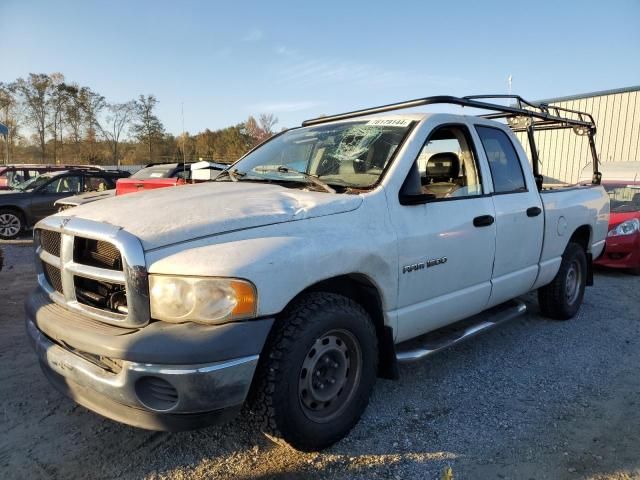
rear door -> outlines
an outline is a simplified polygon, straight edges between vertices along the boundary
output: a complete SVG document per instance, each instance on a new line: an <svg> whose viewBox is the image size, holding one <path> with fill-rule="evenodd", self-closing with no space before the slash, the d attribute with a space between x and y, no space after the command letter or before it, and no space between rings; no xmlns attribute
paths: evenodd
<svg viewBox="0 0 640 480"><path fill-rule="evenodd" d="M511 136L497 126L476 125L475 129L479 138L490 169L493 185L493 201L496 217L496 249L492 278L492 288L489 306L498 304L527 292L531 289L538 274L538 265L543 242L544 220L542 201L531 175L526 175L524 169L528 167L525 154L520 144L513 141Z"/></svg>

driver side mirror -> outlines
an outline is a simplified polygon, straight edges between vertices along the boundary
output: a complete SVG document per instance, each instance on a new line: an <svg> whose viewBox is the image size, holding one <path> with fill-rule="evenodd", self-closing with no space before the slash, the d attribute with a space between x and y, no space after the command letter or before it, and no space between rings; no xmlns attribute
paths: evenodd
<svg viewBox="0 0 640 480"><path fill-rule="evenodd" d="M423 193L421 183L421 179L418 167L417 162L414 162L400 190L399 197L399 201L401 205L418 205L427 203L427 202L436 198L434 194Z"/></svg>

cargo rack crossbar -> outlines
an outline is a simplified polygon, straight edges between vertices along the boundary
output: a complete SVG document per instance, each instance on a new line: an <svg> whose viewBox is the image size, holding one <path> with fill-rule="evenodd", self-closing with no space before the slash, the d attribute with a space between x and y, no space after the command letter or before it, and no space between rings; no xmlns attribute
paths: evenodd
<svg viewBox="0 0 640 480"><path fill-rule="evenodd" d="M539 159L534 136L535 131L566 129L570 128L578 135L587 136L592 157L593 173L592 184L600 184L602 176L598 169L598 157L595 145L596 124L591 114L544 103L536 103L530 102L517 95L474 95L465 97L445 96L433 96L421 98L338 114L310 119L303 122L303 127L350 119L364 116L434 104L447 104L486 110L494 113L478 115L479 117L489 119L505 119L514 132L526 132L532 157L532 166L538 188L542 189L542 176L539 172ZM488 101L497 99L510 100L512 105L502 105Z"/></svg>

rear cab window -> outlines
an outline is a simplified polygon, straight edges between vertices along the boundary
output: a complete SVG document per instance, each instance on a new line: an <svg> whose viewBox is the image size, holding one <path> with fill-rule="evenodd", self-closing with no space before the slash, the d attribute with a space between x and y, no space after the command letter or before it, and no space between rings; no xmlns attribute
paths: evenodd
<svg viewBox="0 0 640 480"><path fill-rule="evenodd" d="M475 127L480 139L488 161L492 177L494 190L495 193L511 193L526 192L527 189L521 163L514 146L507 134L498 128L476 125Z"/></svg>

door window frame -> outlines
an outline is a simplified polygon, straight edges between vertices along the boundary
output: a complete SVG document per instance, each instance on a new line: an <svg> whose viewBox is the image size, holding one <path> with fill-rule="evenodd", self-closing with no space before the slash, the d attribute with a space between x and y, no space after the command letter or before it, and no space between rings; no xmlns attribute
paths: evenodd
<svg viewBox="0 0 640 480"><path fill-rule="evenodd" d="M469 126L463 123L455 122L446 123L440 124L433 128L420 148L417 155L412 164L412 167L417 162L420 155L427 144L435 133L444 128L458 127L461 130L468 144L475 163L478 177L478 183L482 190L482 193L478 194L453 197L434 198L425 201L424 204L433 203L480 198L491 196L494 193L485 191L483 174L480 163L480 158ZM404 185L403 181L398 193L398 201L402 193L402 189ZM405 177L405 182L410 174L409 171ZM401 206L411 206L409 205L404 205L399 202Z"/></svg>
<svg viewBox="0 0 640 480"><path fill-rule="evenodd" d="M516 147L508 134L502 129L498 127L489 125L479 124L473 124L475 132L478 137L483 149L491 177L492 190L492 195L503 195L527 193L530 191L527 183L527 179L522 164L521 158ZM495 180L489 159L489 155L488 154L480 133L478 127L496 130L504 134L512 147L518 161L519 168L523 181L524 189L513 190L509 191L497 191L496 189Z"/></svg>

